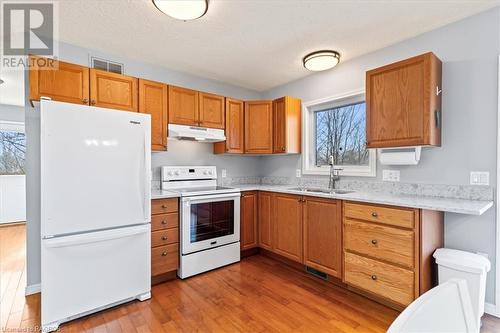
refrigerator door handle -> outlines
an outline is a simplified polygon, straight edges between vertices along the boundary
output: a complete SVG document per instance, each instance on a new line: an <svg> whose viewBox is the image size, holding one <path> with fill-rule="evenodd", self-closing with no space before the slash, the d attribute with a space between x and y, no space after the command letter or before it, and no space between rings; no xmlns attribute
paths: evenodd
<svg viewBox="0 0 500 333"><path fill-rule="evenodd" d="M143 200L144 222L150 222L150 188L147 184L151 182L150 175L151 172L148 163L148 145L149 145L146 131L144 131L144 156L143 154L144 162L144 175L143 196Z"/></svg>
<svg viewBox="0 0 500 333"><path fill-rule="evenodd" d="M132 227L116 229L93 232L81 234L58 237L43 240L43 246L46 248L51 248L66 247L85 244L107 241L109 240L127 237L150 232L150 224Z"/></svg>

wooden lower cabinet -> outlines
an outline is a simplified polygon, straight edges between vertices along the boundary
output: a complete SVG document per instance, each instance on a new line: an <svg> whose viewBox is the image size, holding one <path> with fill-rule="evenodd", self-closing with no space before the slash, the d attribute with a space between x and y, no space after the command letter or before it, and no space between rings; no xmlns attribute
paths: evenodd
<svg viewBox="0 0 500 333"><path fill-rule="evenodd" d="M152 200L151 244L151 267L152 283L158 283L167 280L175 276L175 272L177 271L179 262L179 225L178 202L178 198L169 198L167 199L156 199Z"/></svg>
<svg viewBox="0 0 500 333"><path fill-rule="evenodd" d="M338 278L342 278L342 203L338 200L324 199L312 197L304 197L303 219L304 227L304 264L308 266Z"/></svg>
<svg viewBox="0 0 500 333"><path fill-rule="evenodd" d="M280 255L297 262L303 263L303 224L302 222L303 200L302 196L282 194L274 194L273 203L273 221L274 225L273 240L273 251Z"/></svg>
<svg viewBox="0 0 500 333"><path fill-rule="evenodd" d="M259 247L269 250L273 250L273 223L272 208L273 194L269 192L258 192L258 232L259 236L258 239Z"/></svg>
<svg viewBox="0 0 500 333"><path fill-rule="evenodd" d="M241 250L246 250L254 248L258 246L258 230L257 221L258 201L258 197L257 192L253 191L254 192L243 192L241 195L240 212L240 242Z"/></svg>

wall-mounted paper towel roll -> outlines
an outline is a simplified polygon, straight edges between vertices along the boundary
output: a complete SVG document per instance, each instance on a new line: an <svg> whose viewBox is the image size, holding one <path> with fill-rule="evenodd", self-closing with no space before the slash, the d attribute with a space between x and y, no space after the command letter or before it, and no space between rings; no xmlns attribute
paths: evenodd
<svg viewBox="0 0 500 333"><path fill-rule="evenodd" d="M389 148L379 149L379 160L381 164L386 165L416 165L419 163L421 151L421 147L406 147L402 148Z"/></svg>

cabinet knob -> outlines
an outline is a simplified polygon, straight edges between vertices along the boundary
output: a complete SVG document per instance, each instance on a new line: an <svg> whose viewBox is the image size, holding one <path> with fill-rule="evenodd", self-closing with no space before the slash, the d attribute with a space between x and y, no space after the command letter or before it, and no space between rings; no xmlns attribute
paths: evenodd
<svg viewBox="0 0 500 333"><path fill-rule="evenodd" d="M376 217L378 217L378 213L377 212L373 212L371 213L372 217L378 218Z"/></svg>
<svg viewBox="0 0 500 333"><path fill-rule="evenodd" d="M161 254L163 256L167 256L167 252L166 251Z"/></svg>
<svg viewBox="0 0 500 333"><path fill-rule="evenodd" d="M285 147L284 146L280 148L282 149L280 150L285 151Z"/></svg>
<svg viewBox="0 0 500 333"><path fill-rule="evenodd" d="M374 239L370 242L374 245L375 245L379 242L375 239Z"/></svg>
<svg viewBox="0 0 500 333"><path fill-rule="evenodd" d="M96 105L96 101L95 100L91 100L90 103L92 105Z"/></svg>
<svg viewBox="0 0 500 333"><path fill-rule="evenodd" d="M84 104L88 104L88 100L89 99L85 98L83 99L82 100L83 105Z"/></svg>
<svg viewBox="0 0 500 333"><path fill-rule="evenodd" d="M168 206L164 204L160 207L162 207L164 209L168 208Z"/></svg>
<svg viewBox="0 0 500 333"><path fill-rule="evenodd" d="M167 240L167 236L162 236L162 240Z"/></svg>
<svg viewBox="0 0 500 333"><path fill-rule="evenodd" d="M162 220L162 222L161 223L165 225L166 223L167 225L167 221L166 220Z"/></svg>
<svg viewBox="0 0 500 333"><path fill-rule="evenodd" d="M371 279L375 281L377 280L377 276L375 275L371 275Z"/></svg>

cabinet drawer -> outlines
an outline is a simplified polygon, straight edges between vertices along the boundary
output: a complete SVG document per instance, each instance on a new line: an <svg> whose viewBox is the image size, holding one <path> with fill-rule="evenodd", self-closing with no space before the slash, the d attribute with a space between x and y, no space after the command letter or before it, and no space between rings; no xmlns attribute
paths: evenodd
<svg viewBox="0 0 500 333"><path fill-rule="evenodd" d="M413 271L408 270L367 258L346 252L345 255L345 282L350 285L367 291L371 293L387 299L393 302L406 306L414 300L414 275Z"/></svg>
<svg viewBox="0 0 500 333"><path fill-rule="evenodd" d="M383 226L375 224L362 222L346 219L344 222L344 243L345 249L353 251L362 254L405 266L413 269L415 256L414 249L414 232L410 230L406 230Z"/></svg>
<svg viewBox="0 0 500 333"><path fill-rule="evenodd" d="M179 255L178 248L178 243L168 245L156 247L151 249L151 272L152 276L154 276L175 270L177 270L178 266Z"/></svg>
<svg viewBox="0 0 500 333"><path fill-rule="evenodd" d="M410 209L392 208L374 205L361 204L349 203L345 203L344 209L346 218L347 217L391 225L407 228L413 228L414 226L416 214L416 210Z"/></svg>
<svg viewBox="0 0 500 333"><path fill-rule="evenodd" d="M158 199L152 200L151 207L151 212L153 215L156 214L169 213L174 212L178 212L178 199L176 198L171 198L167 199Z"/></svg>
<svg viewBox="0 0 500 333"><path fill-rule="evenodd" d="M153 247L171 244L176 243L178 243L179 239L179 233L178 228L171 228L173 229L169 229L154 231L151 234L151 246Z"/></svg>
<svg viewBox="0 0 500 333"><path fill-rule="evenodd" d="M152 219L151 224L151 230L154 231L164 229L172 228L176 228L179 226L179 222L178 213L169 213L171 214L166 214L154 215L150 218Z"/></svg>

